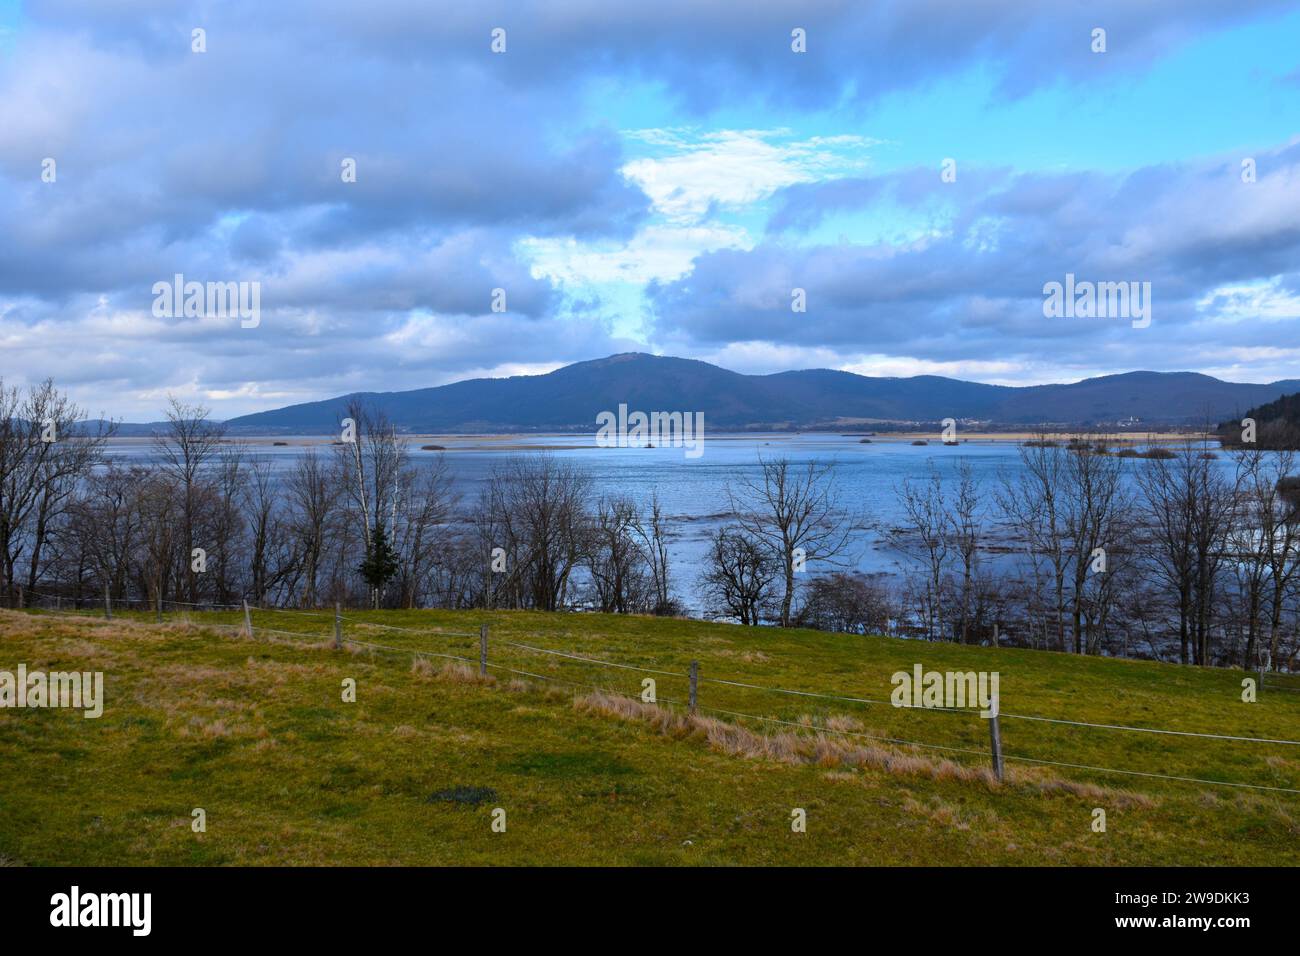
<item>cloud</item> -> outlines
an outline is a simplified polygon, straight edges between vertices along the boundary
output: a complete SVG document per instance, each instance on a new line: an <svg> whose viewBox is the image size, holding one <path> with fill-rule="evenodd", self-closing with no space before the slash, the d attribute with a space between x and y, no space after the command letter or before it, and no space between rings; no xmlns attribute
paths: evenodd
<svg viewBox="0 0 1300 956"><path fill-rule="evenodd" d="M753 243L747 232L741 228L719 224L666 225L658 224L645 227L630 240L614 244L580 243L572 239L526 239L521 243L532 264L533 273L569 286L580 286L587 283L628 283L637 285L680 278L691 270L697 257L704 253L727 248L747 248Z"/></svg>
<svg viewBox="0 0 1300 956"><path fill-rule="evenodd" d="M765 199L783 187L835 177L866 164L866 150L880 141L866 137L848 136L799 140L782 131L750 130L726 130L702 133L655 130L634 132L629 136L661 148L663 155L632 160L623 167L623 173L649 196L657 212L674 222L696 223L719 207L743 207Z"/></svg>
<svg viewBox="0 0 1300 956"><path fill-rule="evenodd" d="M101 5L31 4L13 57L0 64L0 337L7 345L3 375L11 381L51 374L80 389L79 399L127 408L164 386L195 387L235 415L257 394L335 393L343 383L387 381L391 367L409 388L467 369L536 362L540 340L554 357L588 358L586 347L617 347L600 315L564 313L550 281L534 275L515 247L519 238L614 239L631 237L650 208L649 199L620 173L625 160L620 136L605 126L572 121L565 103L499 82L480 63L364 57L343 37L315 46L313 30L253 28L253 5L177 8L169 4L133 6L134 19ZM256 281L262 285L263 325L251 335L236 322L152 319L152 285L178 273L200 281ZM392 333L413 323L457 331L443 356L416 357L413 342ZM189 29L198 22L208 30L208 53L190 53ZM490 312L492 289L506 289L508 316ZM343 159L356 159L356 183L342 182ZM40 179L45 157L55 160L55 182Z"/></svg>
<svg viewBox="0 0 1300 956"><path fill-rule="evenodd" d="M1293 315L1300 255L1300 148L1293 142L1259 153L1259 181L1242 183L1235 157L1107 175L1084 173L964 174L961 190L941 182L937 170L928 171L929 195L910 192L915 170L844 184L790 187L774 215L794 224L793 208L807 204L807 223L835 212L837 200L868 214L887 195L893 204L910 195L915 211L941 201L949 210L941 226L910 242L796 244L772 234L750 249L724 249L701 256L690 274L650 287L658 337L702 349L747 341L898 357L914 363L1032 362L1046 350L1064 367L1198 367L1203 349L1276 345L1279 322ZM1151 329L1134 329L1124 320L1045 320L1042 307L1044 283L1063 280L1067 272L1091 281L1150 281L1155 310ZM806 290L807 313L792 312L792 289ZM1232 341L1222 342L1225 321L1234 322Z"/></svg>
<svg viewBox="0 0 1300 956"><path fill-rule="evenodd" d="M994 0L978 4L916 0L731 3L715 0L429 3L424 0L180 3L169 0L32 0L0 39L0 343L8 382L54 375L90 407L153 418L168 388L211 400L222 415L362 388L417 387L499 369L538 368L649 344L759 359L782 347L813 360L1001 371L1011 352L1027 367L1049 348L1069 363L1141 362L1144 352L1120 331L1047 328L1035 314L1036 288L1067 269L1152 276L1162 322L1183 327L1177 343L1162 341L1161 360L1181 361L1235 316L1236 356L1265 355L1271 339L1243 317L1253 307L1273 317L1295 293L1296 145L1259 154L1260 182L1226 200L1233 161L1143 170L1128 176L963 167L958 191L935 195L935 169L879 171L872 162L889 134L859 120L897 91L927 88L982 70L1004 99L1069 82L1110 90L1196 38L1285 6L1278 0L1224 4L1203 0L1101 0L1084 8ZM255 331L223 320L154 319L151 286L179 272L194 280L261 282L264 319ZM659 317L650 341L630 338L646 288ZM798 130L773 129L769 113L796 109L812 118ZM810 313L794 318L788 312L791 285L809 289ZM840 243L821 233L849 216L867 222ZM1109 53L1090 55L1087 38L1097 23L1109 30ZM488 44L493 27L507 29L508 52L494 56ZM808 54L790 51L790 30L807 30ZM193 28L206 30L207 53L190 52ZM507 290L507 312L490 311L492 289ZM56 182L40 180L45 158L57 162ZM356 160L356 183L342 182L344 160Z"/></svg>
<svg viewBox="0 0 1300 956"><path fill-rule="evenodd" d="M974 64L987 64L1006 96L1016 96L1066 80L1121 78L1145 71L1155 61L1207 31L1240 23L1263 12L1286 9L1286 0L1247 0L1229 5L1215 0L1097 0L1085 5L1038 4L1012 0L965 3L952 0L879 0L870 4L847 0L771 0L739 6L730 0L662 0L615 4L602 0L561 0L521 3L516 0L482 0L474 5L397 0L359 5L346 0L318 0L308 17L295 4L255 5L255 21L272 30L293 29L313 43L348 43L368 56L482 63L489 55L490 30L507 30L507 51L492 66L511 87L570 89L577 78L595 76L644 77L660 84L687 111L699 116L720 106L743 101L822 109L852 99L863 105L889 93L953 75ZM59 3L62 17L94 18L92 0ZM1100 25L1109 31L1107 55L1091 53L1091 31ZM806 30L807 54L791 52L791 30ZM250 6L240 2L241 19L250 18Z"/></svg>
<svg viewBox="0 0 1300 956"><path fill-rule="evenodd" d="M640 285L677 279L689 272L698 256L722 249L748 249L755 243L747 228L726 218L745 213L787 186L818 182L855 171L866 165L866 151L880 141L857 135L799 138L784 130L745 130L645 129L628 132L624 138L651 150L653 155L630 159L621 172L650 198L654 215L629 240L526 239L520 244L532 261L534 273L570 286L586 283L628 283Z"/></svg>

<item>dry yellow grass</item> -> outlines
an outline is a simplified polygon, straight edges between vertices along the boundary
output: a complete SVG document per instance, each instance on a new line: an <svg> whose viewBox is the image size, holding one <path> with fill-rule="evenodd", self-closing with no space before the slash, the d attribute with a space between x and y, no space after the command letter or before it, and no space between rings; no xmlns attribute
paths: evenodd
<svg viewBox="0 0 1300 956"><path fill-rule="evenodd" d="M812 764L825 768L871 768L891 774L976 784L993 789L1006 785L1021 786L1043 794L1066 793L1118 807L1155 807L1158 801L1148 795L1060 778L1038 768L1009 768L1001 785L990 769L972 767L902 749L859 743L834 734L853 734L862 732L862 723L848 716L834 715L825 720L825 732L818 728L813 717L806 716L797 721L813 733L782 732L768 735L756 732L744 726L705 716L685 714L627 697L597 691L575 698L574 707L578 711L645 723L664 735L678 739L700 737L721 752L750 759L765 759L794 764Z"/></svg>

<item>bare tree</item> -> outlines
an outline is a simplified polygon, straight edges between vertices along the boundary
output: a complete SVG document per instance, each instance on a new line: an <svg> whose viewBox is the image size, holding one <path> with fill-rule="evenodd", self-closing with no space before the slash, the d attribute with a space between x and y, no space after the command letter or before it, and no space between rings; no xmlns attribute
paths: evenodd
<svg viewBox="0 0 1300 956"><path fill-rule="evenodd" d="M840 510L833 479L833 464L811 460L800 466L783 457L767 460L759 458L759 478L740 478L738 496L728 486L728 496L740 526L750 535L763 542L780 563L783 586L779 609L779 624L790 627L796 587L795 570L805 562L818 561L832 564L844 551L848 542L848 528Z"/></svg>
<svg viewBox="0 0 1300 956"><path fill-rule="evenodd" d="M346 405L347 417L352 420L351 439L338 444L337 473L353 511L353 523L358 529L367 561L371 556L374 530L381 521L391 528L397 503L396 499L401 476L407 465L409 454L405 441L398 435L396 427L383 412L367 405L360 398L354 398ZM371 602L377 605L378 595L371 590Z"/></svg>
<svg viewBox="0 0 1300 956"><path fill-rule="evenodd" d="M813 578L805 589L805 598L796 618L797 626L827 631L858 634L884 633L888 632L892 609L889 594L883 585L864 576L835 572Z"/></svg>
<svg viewBox="0 0 1300 956"><path fill-rule="evenodd" d="M1094 444L1078 439L1065 450L1064 493L1060 510L1065 545L1063 552L1069 572L1068 588L1074 653L1094 652L1113 606L1116 591L1115 582L1128 538L1132 537L1128 500L1122 485L1122 462Z"/></svg>
<svg viewBox="0 0 1300 956"><path fill-rule="evenodd" d="M1284 494L1285 481L1295 465L1296 453L1290 450L1270 452L1244 446L1234 452L1236 467L1234 506L1226 541L1239 586L1241 601L1240 621L1247 631L1240 661L1243 668L1261 664L1276 655L1286 600L1300 566L1300 503Z"/></svg>
<svg viewBox="0 0 1300 956"><path fill-rule="evenodd" d="M247 554L248 592L255 603L262 604L294 573L294 561L287 521L287 506L282 486L273 473L270 461L263 456L252 459L247 466L241 503L248 530Z"/></svg>
<svg viewBox="0 0 1300 956"><path fill-rule="evenodd" d="M919 604L926 637L932 641L945 635L944 574L951 542L949 509L945 500L940 473L931 461L927 479L922 482L905 479L895 491L906 519L906 527L895 539L897 546L924 565L925 575L922 587L914 592Z"/></svg>
<svg viewBox="0 0 1300 956"><path fill-rule="evenodd" d="M32 515L27 589L32 592L37 588L42 571L46 546L54 529L61 527L62 521L85 482L102 462L104 445L115 429L111 423L98 422L92 427L77 424L83 413L65 397L54 392L52 384L48 383L39 390L34 414L45 414L44 421L52 423L60 437L38 467L39 490Z"/></svg>
<svg viewBox="0 0 1300 956"><path fill-rule="evenodd" d="M602 497L596 505L592 527L591 545L586 559L596 605L603 612L621 613L644 612L654 607L655 595L649 572L649 561L637 538L638 508L629 496Z"/></svg>
<svg viewBox="0 0 1300 956"><path fill-rule="evenodd" d="M287 481L288 523L296 555L298 604L302 607L316 607L321 598L320 579L324 564L327 544L337 524L340 489L328 465L310 447L303 454Z"/></svg>
<svg viewBox="0 0 1300 956"><path fill-rule="evenodd" d="M247 545L246 500L249 450L243 442L221 445L214 462L211 479L201 491L207 503L196 526L201 530L200 540L206 542L207 569L203 576L208 585L207 594L218 603L233 603L247 593L244 586L247 575ZM197 590L202 594L205 589L201 587Z"/></svg>
<svg viewBox="0 0 1300 956"><path fill-rule="evenodd" d="M971 643L973 619L980 594L979 579L979 553L985 518L985 509L982 502L982 489L968 460L962 458L957 465L957 487L948 510L948 524L952 542L951 550L958 568L959 581L958 592L958 635L962 644Z"/></svg>
<svg viewBox="0 0 1300 956"><path fill-rule="evenodd" d="M718 609L739 620L741 624L755 626L761 622L762 613L772 600L772 585L782 573L779 559L766 542L741 527L724 527L718 529L712 537L708 564L702 577L705 595Z"/></svg>
<svg viewBox="0 0 1300 956"><path fill-rule="evenodd" d="M472 530L473 548L477 555L477 567L482 578L481 603L484 608L523 606L521 575L526 560L520 530L516 528L509 502L509 481L503 474L495 471L480 492L470 522Z"/></svg>
<svg viewBox="0 0 1300 956"><path fill-rule="evenodd" d="M638 515L631 529L638 538L649 563L651 577L655 593L653 612L660 615L675 614L678 609L677 603L671 594L669 554L667 544L668 534L666 520L657 493L652 495L648 515L644 518Z"/></svg>
<svg viewBox="0 0 1300 956"><path fill-rule="evenodd" d="M153 605L160 611L172 584L179 586L185 572L177 570L183 565L186 572L190 567L189 552L184 550L184 490L170 475L153 473L139 487L139 511L141 518L141 554L137 563L139 584Z"/></svg>
<svg viewBox="0 0 1300 956"><path fill-rule="evenodd" d="M1000 489L996 497L1001 513L1019 538L1036 584L1046 576L1051 598L1046 623L1056 650L1066 650L1067 585L1071 556L1066 547L1066 518L1064 497L1066 484L1065 452L1044 434L1022 444L1019 453L1022 469L1018 472L1002 476Z"/></svg>
<svg viewBox="0 0 1300 956"><path fill-rule="evenodd" d="M30 387L24 397L16 387L6 387L0 379L0 575L7 604L15 604L17 587L21 584L16 567L25 550L28 563L27 583L29 590L36 585L41 570L42 554L52 522L68 507L70 497L101 459L103 445L112 430L101 423L94 430L77 428L85 413L48 380Z"/></svg>
<svg viewBox="0 0 1300 956"><path fill-rule="evenodd" d="M167 425L164 431L154 436L154 447L162 462L163 470L178 484L181 508L179 541L184 555L183 576L186 598L191 604L198 601L198 581L190 559L195 547L195 530L206 466L217 453L224 434L224 426L209 420L209 410L202 406L185 404L174 396L169 396L169 407L166 414Z"/></svg>
<svg viewBox="0 0 1300 956"><path fill-rule="evenodd" d="M70 530L83 561L93 569L100 590L107 588L112 599L125 599L132 572L132 565L142 527L140 487L147 481L147 472L140 466L126 467L110 460L103 469L89 476L70 508Z"/></svg>
<svg viewBox="0 0 1300 956"><path fill-rule="evenodd" d="M1153 457L1136 477L1143 493L1148 533L1145 550L1151 565L1174 593L1178 618L1181 663L1208 663L1211 612L1225 546L1234 494L1205 455L1205 442L1184 441L1171 458Z"/></svg>
<svg viewBox="0 0 1300 956"><path fill-rule="evenodd" d="M399 559L398 579L401 605L409 608L417 606L436 566L441 560L448 545L447 524L458 499L452 490L444 459L439 454L432 462L405 469L401 474L392 512L394 547Z"/></svg>
<svg viewBox="0 0 1300 956"><path fill-rule="evenodd" d="M337 445L339 474L355 515L365 550L370 551L370 537L377 522L388 520L400 474L407 465L408 453L406 443L399 436L395 426L383 412L367 405L359 398L353 398L347 405L347 418L352 420L351 440Z"/></svg>
<svg viewBox="0 0 1300 956"><path fill-rule="evenodd" d="M506 580L512 605L554 611L565 606L573 572L589 552L591 479L586 471L546 455L517 456L495 469L480 502L480 513L476 521L490 562L492 547L504 550L507 562Z"/></svg>

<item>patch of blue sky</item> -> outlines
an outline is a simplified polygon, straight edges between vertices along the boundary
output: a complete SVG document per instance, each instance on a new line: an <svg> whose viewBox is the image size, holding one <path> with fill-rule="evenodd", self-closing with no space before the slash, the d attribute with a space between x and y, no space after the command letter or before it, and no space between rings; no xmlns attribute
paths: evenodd
<svg viewBox="0 0 1300 956"><path fill-rule="evenodd" d="M22 18L21 5L20 0L0 0L0 54L5 55L11 54L16 45Z"/></svg>
<svg viewBox="0 0 1300 956"><path fill-rule="evenodd" d="M661 85L606 78L590 84L585 109L622 130L669 129L699 123L711 129L784 129L795 139L852 134L886 141L872 155L876 171L936 164L951 156L963 164L1009 166L1019 171L1077 169L1116 171L1286 142L1300 131L1300 10L1199 36L1142 69L1098 70L1096 81L1061 81L1016 98L1000 93L996 71L981 63L913 89L890 93L866 103L852 99L830 109L780 108L757 102L734 103L702 117L685 114ZM632 157L660 155L666 147L632 142L627 146ZM1122 36L1111 36L1111 52L1096 57L1122 54Z"/></svg>
<svg viewBox="0 0 1300 956"><path fill-rule="evenodd" d="M952 204L938 200L920 205L901 205L886 198L877 200L860 209L833 212L825 216L815 227L795 236L784 235L784 241L808 246L841 245L907 245L927 237L948 234L955 210ZM935 174L936 190L944 188Z"/></svg>

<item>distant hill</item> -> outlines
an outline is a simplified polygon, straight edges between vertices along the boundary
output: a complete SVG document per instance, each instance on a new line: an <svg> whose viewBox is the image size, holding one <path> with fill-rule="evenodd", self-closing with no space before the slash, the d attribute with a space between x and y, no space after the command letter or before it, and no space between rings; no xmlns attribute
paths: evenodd
<svg viewBox="0 0 1300 956"><path fill-rule="evenodd" d="M1067 425L1111 424L1133 417L1145 424L1189 424L1219 420L1300 389L1300 379L1264 384L1231 383L1196 373L1135 372L1101 377L1070 384L1017 387L982 384L935 376L869 377L825 368L746 376L700 361L636 353L626 353L567 366L543 375L468 380L438 387L398 392L361 392L239 417L227 422L231 432L249 434L321 434L335 431L349 400L356 397L383 410L403 431L440 433L593 430L597 413L627 404L631 411L702 411L709 428L845 428L882 422L934 422L946 418L985 420L1004 425L1062 424Z"/></svg>
<svg viewBox="0 0 1300 956"><path fill-rule="evenodd" d="M1241 445L1243 431L1241 420L1252 419L1256 422L1256 443L1262 449L1300 449L1300 393L1283 396L1265 404L1249 409L1243 414L1220 424L1218 433L1225 445Z"/></svg>
<svg viewBox="0 0 1300 956"><path fill-rule="evenodd" d="M115 437L124 438L132 438L149 437L155 434L164 432L168 426L166 421L143 423L117 422L104 419L93 419L77 422L79 434L93 435L103 431L111 430Z"/></svg>

